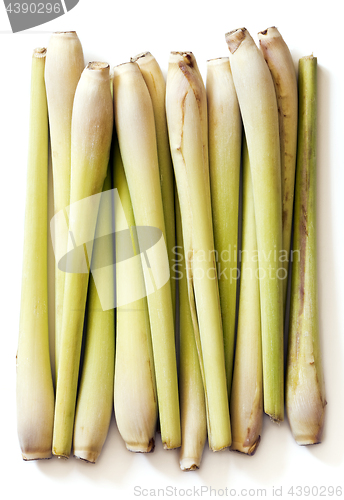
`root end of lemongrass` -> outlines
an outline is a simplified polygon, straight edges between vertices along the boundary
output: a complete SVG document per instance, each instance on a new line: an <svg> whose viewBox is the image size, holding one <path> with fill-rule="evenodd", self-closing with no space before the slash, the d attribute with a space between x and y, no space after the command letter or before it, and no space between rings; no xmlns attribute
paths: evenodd
<svg viewBox="0 0 344 500"><path fill-rule="evenodd" d="M127 450L136 453L151 453L154 451L155 447L155 441L153 437L149 442L147 446L147 444L141 444L137 443L133 444L126 443L126 446Z"/></svg>
<svg viewBox="0 0 344 500"><path fill-rule="evenodd" d="M180 469L185 472L194 471L198 469L199 469L200 464L198 460L196 460L193 458L184 458L180 460Z"/></svg>
<svg viewBox="0 0 344 500"><path fill-rule="evenodd" d="M98 452L87 450L81 450L77 451L74 451L74 457L77 459L87 463L94 464L95 464L98 458L100 453L97 451Z"/></svg>
<svg viewBox="0 0 344 500"><path fill-rule="evenodd" d="M268 37L273 38L280 37L281 36L278 30L275 26L272 26L258 33L258 37L261 36L270 36Z"/></svg>
<svg viewBox="0 0 344 500"><path fill-rule="evenodd" d="M23 453L22 451L22 459L25 461L46 460L51 459L52 457L51 451L49 452L28 452Z"/></svg>
<svg viewBox="0 0 344 500"><path fill-rule="evenodd" d="M217 448L215 447L210 447L210 450L215 453L216 452L220 452L230 448L231 444L231 442L229 445L222 447Z"/></svg>
<svg viewBox="0 0 344 500"><path fill-rule="evenodd" d="M135 62L140 59L145 57L147 58L151 58L153 57L151 53L148 51L140 53L135 56L130 58L130 62Z"/></svg>
<svg viewBox="0 0 344 500"><path fill-rule="evenodd" d="M232 55L237 50L246 36L246 32L247 32L246 28L242 28L231 31L225 35L226 42L231 53Z"/></svg>
<svg viewBox="0 0 344 500"><path fill-rule="evenodd" d="M60 454L55 450L52 451L53 456L55 456L59 459L65 460L69 459L69 455L64 454Z"/></svg>
<svg viewBox="0 0 344 500"><path fill-rule="evenodd" d="M105 70L109 68L109 64L104 62L90 62L86 67L87 69L92 70L96 70L100 71Z"/></svg>
<svg viewBox="0 0 344 500"><path fill-rule="evenodd" d="M239 442L233 442L230 448L230 451L233 451L248 455L249 456L253 456L255 453L258 447L261 440L261 436L259 435L255 442L249 446L246 446Z"/></svg>
<svg viewBox="0 0 344 500"><path fill-rule="evenodd" d="M42 58L46 56L47 52L47 48L41 47L39 48L35 48L33 52L33 56L37 58Z"/></svg>
<svg viewBox="0 0 344 500"><path fill-rule="evenodd" d="M284 420L284 419L277 416L271 414L267 414L269 417L271 422L273 422L275 424L280 425Z"/></svg>
<svg viewBox="0 0 344 500"><path fill-rule="evenodd" d="M321 444L321 439L305 438L301 438L303 439L295 439L295 442L300 446L307 446L312 445Z"/></svg>
<svg viewBox="0 0 344 500"><path fill-rule="evenodd" d="M164 450L173 450L179 448L180 448L180 444L179 446L174 446L176 445L169 444L165 442L164 444L163 442L163 446Z"/></svg>

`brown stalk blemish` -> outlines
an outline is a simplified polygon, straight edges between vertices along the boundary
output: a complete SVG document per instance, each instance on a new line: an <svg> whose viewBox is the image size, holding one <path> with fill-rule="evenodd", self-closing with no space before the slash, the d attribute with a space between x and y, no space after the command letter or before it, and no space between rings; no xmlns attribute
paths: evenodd
<svg viewBox="0 0 344 500"><path fill-rule="evenodd" d="M246 28L239 28L241 29L234 30L230 32L225 35L226 42L231 53L232 54L236 53L235 52L239 47L246 36L246 32L247 32Z"/></svg>
<svg viewBox="0 0 344 500"><path fill-rule="evenodd" d="M86 69L92 70L96 70L100 71L105 70L109 68L109 64L104 62L91 62L87 64Z"/></svg>
<svg viewBox="0 0 344 500"><path fill-rule="evenodd" d="M152 453L154 451L155 447L155 442L154 438L151 438L148 445L147 452L148 453Z"/></svg>
<svg viewBox="0 0 344 500"><path fill-rule="evenodd" d="M250 456L253 456L255 453L259 445L261 438L260 434L254 444L250 447L247 454Z"/></svg>

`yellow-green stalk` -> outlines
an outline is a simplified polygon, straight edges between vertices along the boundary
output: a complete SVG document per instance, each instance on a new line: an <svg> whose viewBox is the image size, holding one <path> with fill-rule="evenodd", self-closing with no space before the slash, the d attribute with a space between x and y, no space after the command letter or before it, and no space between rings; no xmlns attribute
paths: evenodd
<svg viewBox="0 0 344 500"><path fill-rule="evenodd" d="M220 299L223 327L225 359L228 393L230 397L233 370L235 327L236 316L237 272L238 213L239 205L239 193L242 125L239 107L228 58L224 57L207 61L207 80L206 84L208 111L209 161L211 196L215 246L217 261Z"/></svg>
<svg viewBox="0 0 344 500"><path fill-rule="evenodd" d="M155 58L148 52L139 55L130 60L137 63L148 88L151 98L153 107L155 123L158 155L161 188L165 225L168 255L170 268L172 299L174 313L175 315L176 285L173 269L174 263L174 256L173 251L176 242L175 227L175 209L173 168L169 144L166 118L165 103L166 86L164 77L160 68Z"/></svg>
<svg viewBox="0 0 344 500"><path fill-rule="evenodd" d="M153 107L147 86L137 64L131 62L115 67L113 84L115 116L118 140L137 226L150 226L161 231L160 244L155 244L146 253L149 260L149 268L146 261L146 257L142 256L146 289L148 297L148 305L155 367L161 435L164 448L169 449L180 447L181 443L177 373L174 335L174 321L167 252L165 244L166 238L160 181ZM152 284L154 292L151 294Z"/></svg>
<svg viewBox="0 0 344 500"><path fill-rule="evenodd" d="M109 64L93 62L88 64L81 76L75 95L72 120L71 167L71 191L69 213L69 245L70 255L69 268L65 280L63 314L56 398L53 445L53 454L62 457L68 457L71 449L76 401L76 397L84 317L89 274L87 270L91 259L93 240L98 212L100 196L83 201L83 199L101 192L106 175L109 158L113 124L113 111L109 80ZM82 252L72 251L75 247L83 248Z"/></svg>
<svg viewBox="0 0 344 500"><path fill-rule="evenodd" d="M167 79L166 107L170 144L180 205L188 282L188 297L204 387L207 412L207 419L209 446L214 452L230 446L231 437L221 315L214 247L208 160L208 130L206 92L195 58L191 52L172 52L170 58Z"/></svg>
<svg viewBox="0 0 344 500"><path fill-rule="evenodd" d="M299 125L294 217L293 261L292 274L290 322L286 385L286 409L291 429L296 442L301 445L315 444L321 442L326 404L319 335L316 238L316 155L317 113L317 57L309 56L299 59Z"/></svg>
<svg viewBox="0 0 344 500"><path fill-rule="evenodd" d="M241 262L241 272L239 310L237 338L232 390L230 402L232 433L232 444L231 449L250 455L254 454L259 444L261 435L263 416L262 354L261 349L261 321L259 283L257 255L258 250L257 245L255 215L252 182L249 159L246 141L244 139L243 154L243 214Z"/></svg>
<svg viewBox="0 0 344 500"><path fill-rule="evenodd" d="M244 126L250 160L253 188L258 249L261 314L264 399L264 409L273 421L282 421L284 417L283 344L283 285L282 278L283 265L280 261L282 248L282 210L280 148L277 100L272 76L262 54L245 28L226 33L226 40L229 48L232 73Z"/></svg>
<svg viewBox="0 0 344 500"><path fill-rule="evenodd" d="M32 60L31 79L30 128L28 160L25 220L20 320L17 359L17 378L16 382L17 410L17 429L23 460L29 460L51 458L54 406L54 394L49 352L48 311L47 243L48 183L48 117L44 75L46 48L39 48L34 51Z"/></svg>
<svg viewBox="0 0 344 500"><path fill-rule="evenodd" d="M84 67L84 60L82 47L76 32L56 32L51 35L49 42L46 60L45 79L48 105L53 179L54 203L54 214L66 209L70 202L71 150L71 126L73 103L76 88ZM62 315L65 277L65 273L57 267L59 259L65 255L68 246L66 233L60 225L61 219L55 218L56 224L54 231L54 249L56 258L55 277L55 367L56 379L59 359L59 351L62 323ZM68 227L68 217L66 223Z"/></svg>
<svg viewBox="0 0 344 500"><path fill-rule="evenodd" d="M104 184L103 191L105 195L101 197L97 222L92 260L92 268L97 272L101 269L96 281L91 273L90 278L87 305L87 318L85 348L80 385L78 394L75 419L73 444L74 456L88 462L95 463L101 452L104 443L107 436L113 409L113 396L115 349L115 341L114 308L104 310L100 298L104 293L114 305L114 277L111 267L101 267L104 263L113 261L113 250L112 237L113 225L111 187L111 169L109 169Z"/></svg>
<svg viewBox="0 0 344 500"><path fill-rule="evenodd" d="M203 384L198 357L188 295L186 270L181 221L180 209L178 200L176 198L176 221L178 252L178 271L177 275L179 288L179 321L180 343L179 384L180 395L181 415L182 444L180 452L180 468L185 471L195 470L199 468L207 435L206 411Z"/></svg>
<svg viewBox="0 0 344 500"><path fill-rule="evenodd" d="M118 302L125 296L130 301L126 304L117 306L115 383L114 394L115 417L118 429L125 443L128 450L135 452L149 452L154 450L157 415L157 403L154 364L147 301L143 273L135 230L135 220L127 182L117 140L115 140L114 149L114 186L117 190L119 198L115 197L115 222L117 235L122 231L130 230L131 242L133 250L133 257L118 261L116 265L116 294ZM127 251L126 242L117 236L116 241L116 254L119 258Z"/></svg>
<svg viewBox="0 0 344 500"><path fill-rule="evenodd" d="M258 36L261 50L268 65L274 82L276 92L279 116L279 122L281 157L282 203L282 238L284 255L283 258L283 264L285 271L285 276L283 283L284 305L286 300L287 279L291 238L295 176L297 141L297 126L298 104L297 78L293 61L287 45L278 31L274 26L259 33Z"/></svg>

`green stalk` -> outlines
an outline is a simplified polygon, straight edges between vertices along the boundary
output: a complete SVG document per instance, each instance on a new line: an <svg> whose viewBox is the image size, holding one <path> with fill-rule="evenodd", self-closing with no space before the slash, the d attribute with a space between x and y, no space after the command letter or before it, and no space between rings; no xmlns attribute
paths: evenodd
<svg viewBox="0 0 344 500"><path fill-rule="evenodd" d="M117 140L115 140L114 149L114 186L117 190L119 198L115 198L116 247L117 262L116 267L117 311L116 344L116 361L114 395L115 414L117 426L128 450L136 452L149 452L154 450L157 415L157 399L153 355L147 301L142 267L137 239L135 235L135 220L127 182ZM133 257L118 261L120 257L128 250L125 241L118 236L130 229L131 243L133 250Z"/></svg>
<svg viewBox="0 0 344 500"><path fill-rule="evenodd" d="M48 310L47 246L48 146L48 117L44 75L46 49L35 49L32 60L31 81L30 128L25 219L20 319L17 361L16 395L17 399L17 429L23 460L30 460L50 458L51 454L54 408L54 394L49 353Z"/></svg>
<svg viewBox="0 0 344 500"><path fill-rule="evenodd" d="M214 248L208 158L208 135L206 91L195 59L192 53L171 52L167 77L166 104L168 129L179 200L180 204L188 283L188 295L204 387L206 404L209 445L212 450L217 451L230 446L231 437L221 314Z"/></svg>
<svg viewBox="0 0 344 500"><path fill-rule="evenodd" d="M99 206L100 196L92 196L101 193L108 165L112 134L113 120L112 100L109 81L109 66L105 63L88 63L81 76L74 98L72 122L71 177L71 191L69 213L69 253L68 267L65 282L62 326L56 398L53 445L53 455L68 458L71 449L82 336L89 274L89 262L91 261L93 242Z"/></svg>
<svg viewBox="0 0 344 500"><path fill-rule="evenodd" d="M316 145L317 123L317 58L312 56L300 58L299 65L299 125L294 221L293 261L292 274L290 324L286 385L286 409L293 436L298 444L303 445L320 443L322 435L326 403L319 337L316 237Z"/></svg>
<svg viewBox="0 0 344 500"><path fill-rule="evenodd" d="M285 305L286 299L288 269L290 249L293 209L295 176L297 142L297 126L298 104L297 79L293 61L288 47L276 27L272 27L258 34L260 46L271 73L274 82L277 100L279 115L280 146L281 150L282 198L282 233L283 249L284 255L282 260L285 271L285 276L283 280L283 289L284 303Z"/></svg>
<svg viewBox="0 0 344 500"><path fill-rule="evenodd" d="M280 260L282 248L282 208L280 150L278 112L276 94L271 74L262 54L245 28L226 34L226 40L229 48L232 73L243 121L250 159L254 198L258 249L262 334L263 380L264 388L264 409L273 421L282 421L284 417L283 347L283 286L280 273Z"/></svg>
<svg viewBox="0 0 344 500"><path fill-rule="evenodd" d="M113 229L112 216L111 181L111 170L108 168L108 173L104 182L103 193L100 204L95 236L94 249L92 259L92 273L90 277L87 305L87 325L84 357L76 410L73 442L74 456L88 462L95 463L100 454L107 435L111 419L113 406L114 364L115 356L114 307L114 277L111 267L102 267L105 262L112 262L113 256L112 233ZM107 308L99 299L106 294L106 301L112 308Z"/></svg>
<svg viewBox="0 0 344 500"><path fill-rule="evenodd" d="M218 276L223 328L226 371L228 394L231 393L234 352L235 324L236 316L237 264L238 222L242 124L239 107L228 58L219 58L208 61L207 68L207 91L209 142L209 163L215 248L217 255Z"/></svg>
<svg viewBox="0 0 344 500"><path fill-rule="evenodd" d="M161 188L166 234L166 241L169 259L173 308L175 317L176 284L173 270L174 260L173 250L176 244L175 225L174 179L173 176L173 168L169 144L166 117L165 104L166 84L161 70L155 58L148 51L131 59L132 62L136 62L139 67L148 88L151 98L153 107L155 123Z"/></svg>
<svg viewBox="0 0 344 500"><path fill-rule="evenodd" d="M180 453L180 468L185 471L199 469L207 434L206 410L203 385L198 356L191 314L188 297L188 291L185 258L184 252L182 230L180 209L178 200L176 198L176 213L177 239L179 254L178 270L179 277L178 281L179 287L179 316L180 350L179 383L180 394L181 416L182 445Z"/></svg>
<svg viewBox="0 0 344 500"><path fill-rule="evenodd" d="M231 414L232 434L233 438L231 449L250 455L254 454L260 442L263 418L262 356L261 347L261 320L257 254L258 250L257 245L255 214L251 172L246 140L244 140L243 155L243 211L241 276L238 327L235 360L232 391L230 404Z"/></svg>
<svg viewBox="0 0 344 500"><path fill-rule="evenodd" d="M67 208L70 203L71 151L71 128L73 101L77 85L84 67L84 60L82 47L76 32L58 32L52 34L49 41L46 61L45 78L48 105L52 163L53 173L54 209L55 214ZM55 278L55 372L57 377L61 336L65 273L59 269L57 263L65 254L67 250L67 233L65 229L65 223L68 227L68 221L65 220L66 211L63 218L55 218L54 237L54 249L56 257Z"/></svg>
<svg viewBox="0 0 344 500"><path fill-rule="evenodd" d="M160 240L146 251L142 259L148 303L157 387L159 413L163 446L167 449L178 448L181 444L179 406L173 311L169 272L169 265L165 242L166 236L159 172L154 116L152 103L147 86L136 63L127 63L116 67L114 71L114 107L118 140L137 226L150 226L159 230L161 234ZM146 261L147 256L149 260L149 268Z"/></svg>

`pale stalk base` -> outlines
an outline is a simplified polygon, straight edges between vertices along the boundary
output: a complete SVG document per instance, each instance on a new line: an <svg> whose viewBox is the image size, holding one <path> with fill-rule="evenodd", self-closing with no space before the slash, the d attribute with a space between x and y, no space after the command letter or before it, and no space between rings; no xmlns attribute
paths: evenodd
<svg viewBox="0 0 344 500"><path fill-rule="evenodd" d="M52 454L50 450L49 452L22 452L22 457L24 461L43 460L50 459L52 458Z"/></svg>

